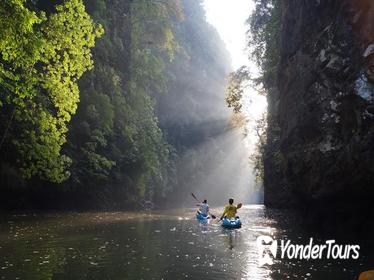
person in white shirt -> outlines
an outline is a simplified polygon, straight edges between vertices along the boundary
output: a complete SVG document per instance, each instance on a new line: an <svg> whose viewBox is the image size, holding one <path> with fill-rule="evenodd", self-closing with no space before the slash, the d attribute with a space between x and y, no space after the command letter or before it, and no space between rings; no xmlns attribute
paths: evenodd
<svg viewBox="0 0 374 280"><path fill-rule="evenodd" d="M202 203L197 204L197 206L200 206L200 209L197 211L199 212L205 216L208 216L209 214L209 204L208 206L207 201L205 198Z"/></svg>

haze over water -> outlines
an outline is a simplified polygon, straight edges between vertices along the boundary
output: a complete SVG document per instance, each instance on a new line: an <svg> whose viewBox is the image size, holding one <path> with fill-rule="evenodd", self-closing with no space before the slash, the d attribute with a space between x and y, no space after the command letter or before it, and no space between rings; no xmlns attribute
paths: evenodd
<svg viewBox="0 0 374 280"><path fill-rule="evenodd" d="M294 242L307 243L311 233L317 242L322 242L318 235L301 228L301 220L290 212L268 210L262 206L247 206L240 210L243 226L240 230L225 230L214 219L208 224L198 223L195 218L195 209L183 209L168 211L134 213L126 212L46 214L40 215L11 215L0 222L0 279L23 279L36 280L59 279L188 279L249 279L254 280L277 279L322 279L343 280L352 280L359 271L369 267L371 261L362 255L358 261L342 260L313 260L309 261L291 260L276 261L273 266L259 267L256 239L259 235L271 235L278 239L290 239ZM217 215L222 209L211 209Z"/></svg>

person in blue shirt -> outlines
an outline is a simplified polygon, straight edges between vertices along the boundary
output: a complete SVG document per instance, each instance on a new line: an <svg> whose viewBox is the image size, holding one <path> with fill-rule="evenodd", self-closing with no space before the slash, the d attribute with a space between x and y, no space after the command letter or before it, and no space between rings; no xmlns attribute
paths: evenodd
<svg viewBox="0 0 374 280"><path fill-rule="evenodd" d="M201 206L200 207L198 211L198 213L200 213L205 216L208 216L209 214L209 206L206 199L204 199L202 203L198 203L197 206Z"/></svg>

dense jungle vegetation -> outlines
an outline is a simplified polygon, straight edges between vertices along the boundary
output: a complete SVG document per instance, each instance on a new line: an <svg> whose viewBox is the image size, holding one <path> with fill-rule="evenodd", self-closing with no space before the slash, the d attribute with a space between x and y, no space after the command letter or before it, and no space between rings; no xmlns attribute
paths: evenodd
<svg viewBox="0 0 374 280"><path fill-rule="evenodd" d="M272 158L274 154L273 147L279 147L279 129L276 117L277 109L275 108L279 98L277 84L277 77L279 69L280 58L281 14L282 14L281 1L277 0L254 0L254 9L247 21L248 28L247 33L247 50L249 59L256 64L258 72L254 71L253 67L245 65L229 75L229 81L226 92L226 101L229 107L231 107L236 118L241 118L243 97L247 89L250 88L258 94L267 96L268 110L260 119L255 122L254 128L257 138L257 145L250 159L253 163L257 179L262 182L265 176L264 163L264 157L268 156Z"/></svg>
<svg viewBox="0 0 374 280"><path fill-rule="evenodd" d="M179 1L141 0L132 1L112 0L61 0L51 1L5 0L0 3L0 121L0 156L1 202L2 208L49 208L58 209L81 208L117 208L138 207L141 200L150 200L160 204L168 195L175 196L191 183L196 172L204 174L204 160L197 160L196 146L226 130L228 113L223 103L226 74L231 70L229 57L215 29L206 22L202 1L188 0ZM222 156L218 143L213 156ZM185 161L189 162L187 171Z"/></svg>

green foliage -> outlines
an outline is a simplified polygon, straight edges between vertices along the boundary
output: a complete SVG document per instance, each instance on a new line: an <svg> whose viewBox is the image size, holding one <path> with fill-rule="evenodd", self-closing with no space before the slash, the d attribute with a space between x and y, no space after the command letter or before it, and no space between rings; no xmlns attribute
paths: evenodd
<svg viewBox="0 0 374 280"><path fill-rule="evenodd" d="M0 5L1 28L0 35L0 51L1 55L0 66L0 104L5 112L10 110L14 116L13 133L10 139L16 148L22 173L27 179L35 175L53 182L62 182L70 175L66 170L71 161L67 156L61 154L61 147L66 141L67 124L76 110L79 99L79 93L77 82L84 72L93 67L90 50L94 45L94 40L102 34L102 28L94 24L89 16L85 11L83 3L78 0L69 0L56 7L56 12L47 17L45 13L32 11L25 7L25 1L17 0L5 0Z"/></svg>
<svg viewBox="0 0 374 280"><path fill-rule="evenodd" d="M255 9L247 21L249 25L248 36L248 48L250 52L250 58L256 62L261 71L259 76L254 76L247 66L243 66L229 75L229 81L226 96L226 101L229 107L232 107L235 113L240 112L241 108L241 102L245 89L251 87L261 94L266 94L271 87L276 87L277 73L277 69L280 55L279 52L280 26L281 12L279 0L255 0Z"/></svg>
<svg viewBox="0 0 374 280"><path fill-rule="evenodd" d="M157 95L157 111L161 126L165 136L174 149L169 156L168 180L174 188L171 197L175 197L174 202L178 203L182 197L186 197L193 188L206 188L212 175L212 166L224 161L225 147L217 139L226 132L226 121L229 116L224 104L225 77L230 71L231 67L228 54L224 44L216 31L206 20L203 1L197 1L183 0L184 20L176 23L174 37L179 47L172 62L166 65L168 76L168 93Z"/></svg>
<svg viewBox="0 0 374 280"><path fill-rule="evenodd" d="M244 66L242 67L236 71L229 74L228 81L228 85L226 89L226 95L225 99L228 106L228 107L233 108L234 113L241 113L242 103L241 101L244 94L244 92L247 87L247 83L250 78L250 73L246 66Z"/></svg>
<svg viewBox="0 0 374 280"><path fill-rule="evenodd" d="M262 182L264 178L264 156L267 139L267 115L265 112L261 117L260 119L256 120L254 130L256 134L258 140L254 151L251 155L250 158L251 162L254 164L254 168L257 181Z"/></svg>
<svg viewBox="0 0 374 280"><path fill-rule="evenodd" d="M221 147L213 141L212 155L199 155L200 144L224 132L226 115L221 96L225 76L229 71L228 55L216 31L206 21L202 1L158 0L123 1L119 0L86 0L87 12L101 25L95 25L86 12L80 0L66 0L57 7L47 1L17 1L5 0L0 5L0 23L3 28L0 32L1 63L0 76L0 100L2 108L0 130L5 137L0 137L0 149L10 154L16 150L18 164L26 178L37 177L53 182L64 182L62 190L67 193L78 192L80 202L83 194L103 203L110 201L111 206L122 207L141 198L159 200L174 188L176 193L193 183L197 177L201 180L209 174L208 166L211 161L221 162L224 157ZM101 36L104 27L105 33L92 49L95 38ZM185 173L185 161L191 164ZM2 147L3 138L6 144Z"/></svg>
<svg viewBox="0 0 374 280"><path fill-rule="evenodd" d="M280 57L279 48L281 12L280 0L255 0L255 8L252 14L247 21L249 25L248 36L248 48L250 52L250 58L255 61L260 69L260 75L255 77L251 73L249 68L244 66L229 75L229 83L226 92L226 102L228 106L233 108L234 114L240 114L242 106L242 98L247 88L250 87L260 94L270 96L276 86L277 78L277 71ZM257 178L262 181L264 173L263 158L266 146L267 116L264 116L256 122L255 130L258 140L255 151L251 156L251 160L254 164Z"/></svg>
<svg viewBox="0 0 374 280"><path fill-rule="evenodd" d="M177 43L174 39L174 32L173 27L174 23L173 19L176 18L180 20L183 19L183 14L181 8L181 4L179 0L163 1L159 1L155 0L151 1L147 0L139 0L132 3L130 12L131 14L132 46L137 48L138 51L142 49L145 51L150 50L148 49L165 51L169 60L173 60L175 51L179 47Z"/></svg>
<svg viewBox="0 0 374 280"><path fill-rule="evenodd" d="M111 9L107 9L107 1L97 0L90 7L95 19L105 25L106 33L94 49L95 69L83 78L80 84L81 92L81 101L77 115L72 124L67 151L74 161L72 171L73 185L97 185L111 187L115 186L137 197L153 198L157 196L163 196L168 189L168 180L167 171L169 164L170 147L165 139L155 112L156 104L155 95L168 93L168 83L166 66L178 50L178 45L174 37L173 24L182 18L179 1L141 1L125 2L120 0L111 2Z"/></svg>
<svg viewBox="0 0 374 280"><path fill-rule="evenodd" d="M271 101L273 92L276 91L277 83L277 73L280 60L280 49L279 45L280 41L281 17L281 1L277 0L255 0L255 9L248 21L250 25L250 31L249 46L252 58L256 61L261 70L260 77L256 78L256 83L262 85L268 97ZM258 140L256 150L252 155L252 159L254 163L257 177L260 181L264 179L264 159L267 141L269 130L273 129L272 123L268 123L271 117L270 113L268 116L264 115L257 123L255 129L258 136Z"/></svg>
<svg viewBox="0 0 374 280"><path fill-rule="evenodd" d="M251 16L249 17L248 22L250 26L249 33L249 47L252 58L256 61L261 70L261 75L258 82L263 84L265 88L268 88L276 86L277 67L278 65L280 56L279 51L280 30L281 24L281 4L279 0L255 0L255 9Z"/></svg>
<svg viewBox="0 0 374 280"><path fill-rule="evenodd" d="M155 192L155 187L159 186L158 193L161 194L167 183L165 179L166 169L169 153L169 148L158 125L158 121L155 115L155 101L152 95L156 93L163 93L167 92L167 79L165 71L164 53L169 61L173 59L174 53L178 46L174 39L171 17L174 16L174 7L169 5L175 1L161 2L144 1L135 1L131 7L131 40L129 66L131 75L126 91L129 96L132 107L138 115L136 120L137 124L137 130L135 134L137 146L138 156L142 163L143 173L139 179L140 195L148 194L152 197ZM151 181L151 185L146 184Z"/></svg>

